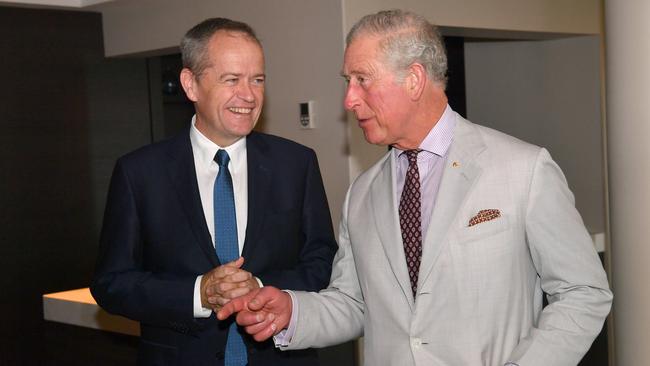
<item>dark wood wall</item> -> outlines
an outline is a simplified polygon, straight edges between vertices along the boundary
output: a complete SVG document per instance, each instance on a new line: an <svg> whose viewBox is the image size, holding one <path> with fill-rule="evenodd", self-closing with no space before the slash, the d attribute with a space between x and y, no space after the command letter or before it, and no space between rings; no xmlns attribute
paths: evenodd
<svg viewBox="0 0 650 366"><path fill-rule="evenodd" d="M0 365L75 365L129 364L134 358L134 339L81 328L43 321L41 294L83 287L89 284L96 256L99 224L108 179L116 156L150 141L149 126L146 63L142 60L105 60L103 56L101 15L92 13L53 11L0 7L0 269L0 315Z"/></svg>

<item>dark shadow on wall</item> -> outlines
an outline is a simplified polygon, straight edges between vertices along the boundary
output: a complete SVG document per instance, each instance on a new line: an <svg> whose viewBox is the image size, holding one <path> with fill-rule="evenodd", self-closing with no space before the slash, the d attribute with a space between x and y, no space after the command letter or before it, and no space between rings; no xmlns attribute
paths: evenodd
<svg viewBox="0 0 650 366"><path fill-rule="evenodd" d="M88 286L94 266L101 213L107 181L116 156L150 140L146 135L143 140L136 126L148 122L146 82L144 75L145 65L143 60L105 60L103 56L101 18L100 14L0 7L0 134L0 265L2 269L0 311L3 317L0 327L0 365L39 365L108 364L107 359L121 365L134 358L134 347L127 341L114 342L110 336L86 329L44 322L41 294ZM127 126L130 132L118 131Z"/></svg>

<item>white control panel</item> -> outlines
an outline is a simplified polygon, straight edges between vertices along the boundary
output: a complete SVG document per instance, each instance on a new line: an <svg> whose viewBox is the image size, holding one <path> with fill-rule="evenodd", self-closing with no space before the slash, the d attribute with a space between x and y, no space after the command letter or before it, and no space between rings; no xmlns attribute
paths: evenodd
<svg viewBox="0 0 650 366"><path fill-rule="evenodd" d="M299 119L300 127L304 129L311 129L315 128L315 101L308 101L299 103Z"/></svg>

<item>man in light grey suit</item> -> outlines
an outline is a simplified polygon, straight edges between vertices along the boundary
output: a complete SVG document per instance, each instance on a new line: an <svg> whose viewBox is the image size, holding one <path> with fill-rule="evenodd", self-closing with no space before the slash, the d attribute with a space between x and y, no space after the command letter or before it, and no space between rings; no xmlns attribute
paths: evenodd
<svg viewBox="0 0 650 366"><path fill-rule="evenodd" d="M356 179L349 190L343 209L337 254L329 287L319 293L282 291L268 286L230 302L217 315L222 319L237 311L237 321L259 341L275 335L276 346L287 349L328 346L364 335L365 365L532 366L576 365L599 333L611 306L612 297L605 274L575 205L563 174L544 149L465 120L449 108L445 94L446 56L437 28L415 14L394 10L366 16L348 34L343 70L348 85L344 104L347 110L354 112L368 142L393 147L382 159ZM543 294L547 294L548 306L543 308Z"/></svg>

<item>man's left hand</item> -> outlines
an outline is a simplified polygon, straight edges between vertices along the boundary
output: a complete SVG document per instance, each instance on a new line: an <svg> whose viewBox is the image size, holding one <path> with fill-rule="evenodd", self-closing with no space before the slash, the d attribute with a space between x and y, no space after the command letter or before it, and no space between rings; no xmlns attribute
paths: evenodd
<svg viewBox="0 0 650 366"><path fill-rule="evenodd" d="M207 304L204 303L204 307L209 307L218 310L225 304L236 297L242 296L250 292L251 290L259 288L259 283L251 273L240 268L244 260L242 256L235 261L216 268L204 275L201 286L203 298Z"/></svg>

